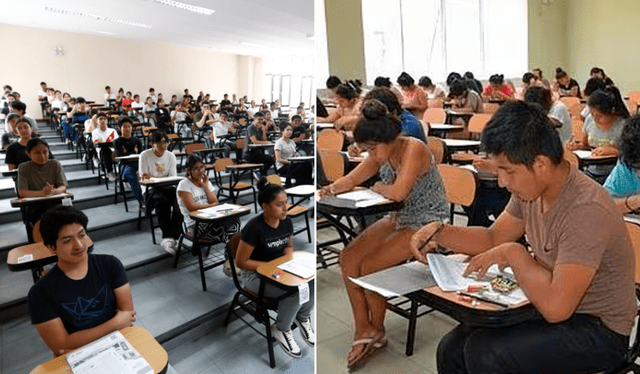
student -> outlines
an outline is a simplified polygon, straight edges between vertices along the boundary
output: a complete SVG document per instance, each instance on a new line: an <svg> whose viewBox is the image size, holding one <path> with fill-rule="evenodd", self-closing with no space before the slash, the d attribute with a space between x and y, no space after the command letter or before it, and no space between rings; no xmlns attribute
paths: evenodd
<svg viewBox="0 0 640 374"><path fill-rule="evenodd" d="M220 121L220 115L211 110L211 106L207 101L201 105L201 111L197 112L194 117L194 122L195 126L194 139L196 141L202 141L207 144L207 148L211 148L213 143L211 143L210 137L213 131L212 127L215 123Z"/></svg>
<svg viewBox="0 0 640 374"><path fill-rule="evenodd" d="M239 124L229 121L229 114L226 110L219 114L219 120L213 123L213 129L214 139L211 140L214 144L215 147L224 149L225 158L229 158L231 150L234 150L236 153L236 159L239 160L241 159L241 150L239 151L236 146L234 142L224 142L220 137L228 134L230 129L235 129L236 132L239 127ZM240 121L246 123L246 118L240 116ZM212 109L215 115L215 104Z"/></svg>
<svg viewBox="0 0 640 374"><path fill-rule="evenodd" d="M363 104L362 117L353 134L358 147L370 153L367 158L351 172L328 186L321 188L320 197L349 191L379 173L381 181L374 184L372 190L391 200L405 203L400 210L375 222L363 231L341 251L340 263L343 280L346 286L354 317L354 342L347 358L347 367L352 370L362 365L374 351L388 343L384 328L386 300L376 293L367 292L349 280L405 262L412 256L409 247L409 240L418 229L429 222L446 220L449 215L449 207L446 200L444 187L433 157L429 148L424 142L401 135L401 127L399 119L387 111L386 106L377 100L366 100Z"/></svg>
<svg viewBox="0 0 640 374"><path fill-rule="evenodd" d="M235 121L239 121L240 117L241 118L249 119L249 114L246 109L245 104L245 102L243 98L241 98L238 105L235 109L233 117Z"/></svg>
<svg viewBox="0 0 640 374"><path fill-rule="evenodd" d="M568 75L562 68L558 67L556 70L556 76L552 86L552 90L559 93L560 97L568 96L569 97L575 97L582 98L581 94L580 87L578 83L575 79L569 77Z"/></svg>
<svg viewBox="0 0 640 374"><path fill-rule="evenodd" d="M397 116L401 121L401 131L403 135L416 138L426 143L426 136L424 128L420 122L412 113L407 110L402 108L395 95L389 88L376 88L367 93L363 100L376 99L385 105L390 114Z"/></svg>
<svg viewBox="0 0 640 374"><path fill-rule="evenodd" d="M16 142L20 139L20 134L16 127L16 123L20 117L17 113L9 113L5 120L5 134L2 135L2 149L6 150L12 144Z"/></svg>
<svg viewBox="0 0 640 374"><path fill-rule="evenodd" d="M45 213L41 221L41 232L45 245L57 254L57 264L30 289L28 296L28 305L32 323L44 341L54 354L58 356L92 342L108 334L133 325L136 320L131 291L123 265L118 259L111 255L89 254L90 239L87 233L88 218L84 213L72 207L57 207Z"/></svg>
<svg viewBox="0 0 640 374"><path fill-rule="evenodd" d="M5 162L7 165L9 170L16 170L20 164L30 161L31 159L27 152L27 146L29 141L36 138L30 126L29 121L21 117L15 121L15 128L20 137L19 140L8 146L6 151ZM53 155L49 152L49 159L53 159Z"/></svg>
<svg viewBox="0 0 640 374"><path fill-rule="evenodd" d="M132 136L132 121L127 115L119 118L118 122L122 136L115 139L114 146L116 157L121 157L136 154L140 154L143 150L143 148L141 140ZM140 186L138 180L138 161L124 161L122 164L122 178L130 185L132 193L142 208L144 202Z"/></svg>
<svg viewBox="0 0 640 374"><path fill-rule="evenodd" d="M131 105L134 101L132 98L132 93L129 91L126 92L126 96L123 100L122 103L122 107L125 114L129 114L130 116L131 109Z"/></svg>
<svg viewBox="0 0 640 374"><path fill-rule="evenodd" d="M424 252L440 245L452 251L473 256L463 275L475 274L481 278L491 264L511 268L518 284L542 317L506 327L492 328L459 325L442 339L437 350L438 373L584 373L605 372L623 363L636 310L634 287L634 252L623 219L604 190L564 160L562 143L548 118L535 106L521 102L508 102L501 107L483 131L482 144L498 168L498 183L512 192L511 202L490 228L464 227L434 222L420 229L411 240L411 250L418 261L426 261ZM528 239L530 250L517 242L524 234Z"/></svg>
<svg viewBox="0 0 640 374"><path fill-rule="evenodd" d="M487 100L491 99L498 100L509 100L514 98L514 92L510 86L504 82L504 75L498 74L493 74L489 79L489 84L484 90L482 95Z"/></svg>
<svg viewBox="0 0 640 374"><path fill-rule="evenodd" d="M571 151L579 149L593 149L592 154L599 156L619 156L616 144L624 126L625 120L630 117L628 110L618 90L615 86L609 86L604 90L598 90L592 93L589 97L588 103L590 110L590 114L586 119L583 128L582 139L570 139L566 144L567 148ZM593 165L585 169L584 172L602 184L613 167L609 165Z"/></svg>
<svg viewBox="0 0 640 374"><path fill-rule="evenodd" d="M272 112L268 110L267 110L263 112L264 116L264 122L265 132L275 132L277 131L277 127L274 120L273 121Z"/></svg>
<svg viewBox="0 0 640 374"><path fill-rule="evenodd" d="M296 165L292 165L288 159L292 157L296 156L296 143L291 138L293 131L293 126L289 123L285 121L280 123L281 137L275 142L274 151L277 172L280 176L285 177L289 174L296 180L296 184L305 184L309 185L313 184L313 180L312 175L313 171L312 164L305 162Z"/></svg>
<svg viewBox="0 0 640 374"><path fill-rule="evenodd" d="M584 98L588 103L589 96L597 90L606 90L607 85L603 79L597 78L590 78L587 82L584 89L583 94ZM585 105L580 114L582 120L583 122L590 113L589 105Z"/></svg>
<svg viewBox="0 0 640 374"><path fill-rule="evenodd" d="M144 122L144 116L142 112L144 108L144 103L140 101L140 96L136 93L133 97L134 101L131 103L131 107L133 114L133 116L134 114L140 123Z"/></svg>
<svg viewBox="0 0 640 374"><path fill-rule="evenodd" d="M624 214L630 213L639 214L640 208L640 149L637 144L640 144L640 116L635 116L628 119L618 140L617 145L620 155L619 159L616 165L605 181L604 187L612 196L619 211Z"/></svg>
<svg viewBox="0 0 640 374"><path fill-rule="evenodd" d="M257 106L256 105L255 100L251 100L250 104L250 108L248 109L248 113L251 119L253 119L253 116L261 109Z"/></svg>
<svg viewBox="0 0 640 374"><path fill-rule="evenodd" d="M337 109L333 111L326 117L318 117L316 120L317 123L333 123L342 117L349 116L358 116L361 90L360 86L358 85L358 81L354 82L351 81L341 84L337 87L334 99L337 105Z"/></svg>
<svg viewBox="0 0 640 374"><path fill-rule="evenodd" d="M119 111L123 110L122 109L122 103L125 98L125 94L123 88L118 89L118 93L115 100L115 108Z"/></svg>
<svg viewBox="0 0 640 374"><path fill-rule="evenodd" d="M155 115L156 125L158 129L163 131L169 133L173 132L173 128L170 114L168 110L164 105L164 100L158 97L157 106L155 110Z"/></svg>
<svg viewBox="0 0 640 374"><path fill-rule="evenodd" d="M173 209L176 197L176 190L175 186L167 186L156 189L154 196L147 207L150 213L154 209L156 210L160 227L162 231L163 240L160 245L170 254L175 255L175 251L177 247L176 239L178 239L180 234L177 211ZM175 154L167 151L169 140L166 134L161 131L156 131L151 136L150 142L153 149L144 150L141 154L139 164L139 174L142 179L148 179L154 177L177 177L176 160Z"/></svg>
<svg viewBox="0 0 640 374"><path fill-rule="evenodd" d="M26 104L22 103L16 96L16 101L11 102L9 105L10 111L19 114L23 118L30 122L29 123L33 132L37 134L39 129L37 123L33 118L26 114Z"/></svg>
<svg viewBox="0 0 640 374"><path fill-rule="evenodd" d="M154 105L154 101L151 97L147 97L147 98L143 107L143 117L146 118L150 126L156 127L155 120L155 114L156 106Z"/></svg>
<svg viewBox="0 0 640 374"><path fill-rule="evenodd" d="M297 115L298 116L300 117L302 122L305 122L306 114L303 106L298 106L296 109L296 113L291 115L291 121L293 121L293 116Z"/></svg>
<svg viewBox="0 0 640 374"><path fill-rule="evenodd" d="M236 266L241 269L241 278L246 288L258 294L261 282L256 270L261 265L293 252L293 225L291 220L287 215L287 196L283 188L279 185L269 183L264 176L258 182L258 202L264 212L251 219L242 230L242 234L236 254ZM314 307L314 280L308 282L309 292L309 300L301 305L300 298L297 293L280 300L278 304L277 323L271 326L271 331L273 336L285 352L295 358L301 358L301 351L293 336L291 329L292 323L296 324L304 341L312 348L315 344L315 335L311 322L310 317ZM264 296L272 299L283 295L286 291L267 283L264 288Z"/></svg>
<svg viewBox="0 0 640 374"><path fill-rule="evenodd" d="M83 125L91 118L88 115L88 109L86 104L86 100L82 97L79 97L76 99L76 103L69 114L71 118L71 124L69 124L68 129L69 131L68 136L74 146L78 145L82 146L86 149L87 148L84 137L79 138L76 130L74 124L81 124L81 127L87 127ZM85 130L88 132L91 130L87 129Z"/></svg>
<svg viewBox="0 0 640 374"><path fill-rule="evenodd" d="M444 99L446 95L444 88L438 84L434 84L428 76L422 76L419 81L419 87L422 88L427 95L428 99Z"/></svg>
<svg viewBox="0 0 640 374"><path fill-rule="evenodd" d="M280 110L276 107L276 103L275 102L271 102L270 105L269 110L271 118L278 118L279 116Z"/></svg>
<svg viewBox="0 0 640 374"><path fill-rule="evenodd" d="M465 84L465 80L456 80L451 83L448 96L452 101L452 109L459 112L472 113L482 113L484 109L482 99L478 93L470 88Z"/></svg>
<svg viewBox="0 0 640 374"><path fill-rule="evenodd" d="M551 91L541 86L530 86L524 94L524 99L526 102L539 104L542 109L552 120L552 122L558 133L563 144L572 138L572 124L569 112L563 102L559 100L553 102L551 96Z"/></svg>
<svg viewBox="0 0 640 374"><path fill-rule="evenodd" d="M47 86L46 82L41 82L40 84L41 88L38 92L38 100L40 101L45 100L47 96L46 92L47 88Z"/></svg>
<svg viewBox="0 0 640 374"><path fill-rule="evenodd" d="M538 81L542 84L542 86L548 89L551 89L551 86L548 80L546 80L543 76L542 70L538 68L536 68L531 71L536 75Z"/></svg>
<svg viewBox="0 0 640 374"><path fill-rule="evenodd" d="M19 198L41 197L58 194L66 192L67 180L61 165L57 160L50 159L49 147L46 141L39 138L34 138L27 141L26 154L32 160L21 163L18 167L17 187ZM32 231L33 227L43 213L56 202L44 201L35 204L31 204L27 209L26 217L27 221L27 230L30 242L33 242Z"/></svg>
<svg viewBox="0 0 640 374"><path fill-rule="evenodd" d="M95 116L99 127L92 131L92 139L94 146L97 144L113 142L114 140L118 138L118 134L114 129L107 127L108 119L106 113L100 112ZM115 181L116 177L113 167L113 157L112 159L113 148L104 146L99 148L99 152L98 157L104 164L107 172L107 176L110 181Z"/></svg>
<svg viewBox="0 0 640 374"><path fill-rule="evenodd" d="M191 122L191 116L189 113L190 105L187 101L188 97L181 102L176 105L175 108L171 113L171 118L174 124L174 132L184 138L191 137L193 133L189 127L184 124L184 122Z"/></svg>
<svg viewBox="0 0 640 374"><path fill-rule="evenodd" d="M414 79L408 74L403 71L397 79L397 82L400 87L400 91L403 96L402 106L413 114L417 118L421 120L424 117L424 113L428 107L428 99L426 93L416 85Z"/></svg>
<svg viewBox="0 0 640 374"><path fill-rule="evenodd" d="M116 94L111 92L111 90L110 86L106 86L105 88L104 101L105 106L109 106L110 102L116 100L117 96Z"/></svg>
<svg viewBox="0 0 640 374"><path fill-rule="evenodd" d="M155 94L155 90L154 88L150 88L149 91L148 95L147 93L147 98L151 98L153 103L156 103L158 101L159 97Z"/></svg>
<svg viewBox="0 0 640 374"><path fill-rule="evenodd" d="M194 155L190 155L187 160L185 166L187 178L182 180L178 185L177 190L177 201L184 220L183 223L184 231L194 233L196 222L190 218L189 213L194 211L219 205L214 188L207 175L204 164L201 158ZM229 238L240 231L241 224L238 218L228 219L221 223L210 223L199 226L199 232L203 233L202 238L212 240L214 244L221 243L227 243Z"/></svg>
<svg viewBox="0 0 640 374"><path fill-rule="evenodd" d="M232 104L230 100L228 98L228 94L225 93L223 97L224 97L222 101L221 99L220 106L220 110L227 110L232 111Z"/></svg>
<svg viewBox="0 0 640 374"><path fill-rule="evenodd" d="M172 109L170 110L174 110L177 105L179 104L177 100L177 95L172 95L171 100L169 104L169 107Z"/></svg>
<svg viewBox="0 0 640 374"><path fill-rule="evenodd" d="M482 91L482 84L479 80L475 79L473 72L464 72L463 79L467 81L468 83L469 88L473 90L479 95L481 95Z"/></svg>
<svg viewBox="0 0 640 374"><path fill-rule="evenodd" d="M246 160L251 163L256 163L263 164L263 166L260 170L260 174L266 176L269 169L274 163L274 159L270 156L264 153L262 149L250 149L249 144L272 144L267 139L264 121L264 114L261 112L257 112L255 116L255 121L247 128L246 133L244 152L243 153Z"/></svg>

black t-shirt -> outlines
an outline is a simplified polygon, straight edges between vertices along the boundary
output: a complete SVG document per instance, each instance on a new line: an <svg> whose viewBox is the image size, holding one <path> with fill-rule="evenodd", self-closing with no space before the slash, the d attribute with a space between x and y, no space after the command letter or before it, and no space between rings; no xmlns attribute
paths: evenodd
<svg viewBox="0 0 640 374"><path fill-rule="evenodd" d="M5 164L15 164L17 168L21 163L31 161L31 159L26 153L26 146L21 145L17 140L6 149ZM54 159L53 153L49 152L49 159Z"/></svg>
<svg viewBox="0 0 640 374"><path fill-rule="evenodd" d="M297 138L302 134L306 132L305 128L301 125L297 127L293 126L292 129L292 133L291 138L293 139Z"/></svg>
<svg viewBox="0 0 640 374"><path fill-rule="evenodd" d="M255 248L249 258L252 260L268 262L283 256L284 250L288 245L290 239L293 234L293 227L291 218L287 216L285 220L281 220L277 228L275 229L268 225L264 219L264 212L251 219L242 230L242 234L241 239L248 244Z"/></svg>
<svg viewBox="0 0 640 374"><path fill-rule="evenodd" d="M220 103L220 107L223 108L232 106L231 105L231 101L229 100L222 100Z"/></svg>
<svg viewBox="0 0 640 374"><path fill-rule="evenodd" d="M136 154L135 147L137 144L138 154L144 150L141 142L139 138L133 136L128 139L121 137L117 138L114 142L114 149L117 157L127 156L132 154ZM126 164L137 165L137 161L127 161Z"/></svg>
<svg viewBox="0 0 640 374"><path fill-rule="evenodd" d="M234 116L235 120L238 121L240 117L241 118L246 118L248 121L248 112L243 108L238 108L235 113Z"/></svg>
<svg viewBox="0 0 640 374"><path fill-rule="evenodd" d="M569 91L570 90L574 87L577 87L577 97L580 98L581 98L581 92L580 87L578 83L575 79L571 78L567 86L560 84L557 85L561 88L561 89Z"/></svg>
<svg viewBox="0 0 640 374"><path fill-rule="evenodd" d="M3 148L18 141L20 137L15 135L13 132L9 132L2 135L2 139L1 144L2 148Z"/></svg>
<svg viewBox="0 0 640 374"><path fill-rule="evenodd" d="M40 324L60 317L68 334L102 325L115 316L117 307L114 290L128 283L123 265L116 257L109 255L96 255L90 254L88 261L88 271L86 277L80 280L73 280L67 277L56 265L30 289L28 296L28 302L32 325Z"/></svg>
<svg viewBox="0 0 640 374"><path fill-rule="evenodd" d="M155 109L155 113L157 125L158 128L168 127L171 126L171 121L170 114L166 107L162 107L164 108L157 108Z"/></svg>

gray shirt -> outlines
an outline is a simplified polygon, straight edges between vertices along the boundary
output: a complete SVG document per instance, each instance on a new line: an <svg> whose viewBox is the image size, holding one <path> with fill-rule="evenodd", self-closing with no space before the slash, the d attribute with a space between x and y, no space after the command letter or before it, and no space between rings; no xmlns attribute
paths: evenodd
<svg viewBox="0 0 640 374"><path fill-rule="evenodd" d="M244 152L245 158L247 158L249 154L248 152L249 148L249 144L252 144L251 137L251 136L255 136L258 141L262 139L263 132L255 127L256 126L252 124L247 128L245 141Z"/></svg>
<svg viewBox="0 0 640 374"><path fill-rule="evenodd" d="M61 165L58 160L49 160L43 165L38 165L32 161L21 163L18 168L18 190L41 191L48 183L53 185L56 188L68 185L66 178Z"/></svg>

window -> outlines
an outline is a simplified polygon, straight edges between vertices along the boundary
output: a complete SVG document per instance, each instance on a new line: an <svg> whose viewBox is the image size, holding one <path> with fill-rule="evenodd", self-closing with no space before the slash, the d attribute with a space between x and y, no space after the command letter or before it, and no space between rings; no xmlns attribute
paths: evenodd
<svg viewBox="0 0 640 374"><path fill-rule="evenodd" d="M264 97L268 103L279 99L282 107L287 107L296 108L300 102L305 102L306 107L309 108L312 96L312 82L315 66L313 57L285 57L283 58L266 58L264 65Z"/></svg>
<svg viewBox="0 0 640 374"><path fill-rule="evenodd" d="M393 82L402 71L408 72L417 81L422 75L428 75L435 81L444 81L449 72L457 71L461 74L469 70L482 80L497 72L506 76L520 76L527 68L527 0L362 0L362 9L364 36L365 60L368 84L372 84L377 76L390 77Z"/></svg>

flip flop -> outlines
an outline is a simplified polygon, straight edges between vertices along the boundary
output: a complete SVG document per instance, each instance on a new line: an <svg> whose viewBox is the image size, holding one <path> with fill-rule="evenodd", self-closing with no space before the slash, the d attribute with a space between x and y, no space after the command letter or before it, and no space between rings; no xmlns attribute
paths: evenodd
<svg viewBox="0 0 640 374"><path fill-rule="evenodd" d="M352 348L349 352L349 356L351 354L353 347L359 345L364 344L364 347L360 354L353 359L349 362L348 360L347 364L348 372L353 372L359 370L367 361L373 354L377 349L385 347L388 342L386 334L382 333L376 337L359 339L352 343Z"/></svg>

